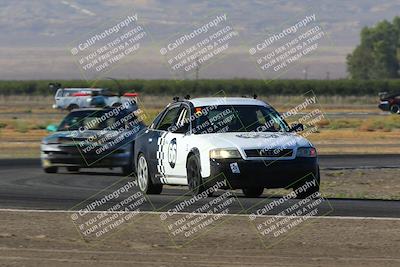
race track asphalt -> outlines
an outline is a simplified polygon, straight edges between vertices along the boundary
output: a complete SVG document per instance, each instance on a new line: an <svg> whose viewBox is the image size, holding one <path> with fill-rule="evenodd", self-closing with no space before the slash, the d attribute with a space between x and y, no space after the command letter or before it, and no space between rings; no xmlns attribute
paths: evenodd
<svg viewBox="0 0 400 267"><path fill-rule="evenodd" d="M88 199L98 199L113 192L128 182L133 178L121 176L119 168L113 170L103 169L84 169L79 173L68 173L65 169L61 168L58 174L45 174L42 170L37 159L0 160L0 209L39 209L62 210L76 210L81 209L88 203ZM326 216L377 217L400 217L400 201L343 199L326 199L319 206L317 215ZM400 155L332 155L320 157L320 166L325 169L346 168L370 168L387 167L394 168L400 165ZM187 195L187 190L183 187L166 187L161 195L151 195L148 201L141 206L141 210L152 211L167 211L181 201L191 198ZM274 201L280 198L269 198L264 192L264 197L258 198L246 198L238 191L234 191L235 201L230 207L230 213L241 214L250 214ZM266 214L276 214L300 200L288 200L277 208L271 210ZM188 212L193 211L205 204L210 198L201 200L181 210ZM126 197L139 189L135 187L126 193ZM218 191L213 198L220 196L225 191ZM116 204L111 200L110 205Z"/></svg>

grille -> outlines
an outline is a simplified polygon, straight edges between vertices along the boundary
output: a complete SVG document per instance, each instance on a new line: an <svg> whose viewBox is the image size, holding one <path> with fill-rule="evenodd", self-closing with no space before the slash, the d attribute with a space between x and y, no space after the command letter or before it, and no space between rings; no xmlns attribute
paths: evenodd
<svg viewBox="0 0 400 267"><path fill-rule="evenodd" d="M293 153L293 150L291 149L248 149L250 150L245 150L245 153L247 157L291 157Z"/></svg>

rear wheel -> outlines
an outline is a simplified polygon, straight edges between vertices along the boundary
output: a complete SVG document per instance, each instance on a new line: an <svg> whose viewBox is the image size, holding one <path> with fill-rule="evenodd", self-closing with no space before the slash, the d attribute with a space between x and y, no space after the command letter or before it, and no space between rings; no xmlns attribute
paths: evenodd
<svg viewBox="0 0 400 267"><path fill-rule="evenodd" d="M393 114L400 114L400 109L399 105L395 104L391 106L390 107L390 112Z"/></svg>
<svg viewBox="0 0 400 267"><path fill-rule="evenodd" d="M72 111L72 110L80 108L79 107L79 106L75 104L72 104L68 106L67 109L68 111Z"/></svg>
<svg viewBox="0 0 400 267"><path fill-rule="evenodd" d="M130 177L132 173L133 175L134 170L133 166L129 165L125 165L127 166L123 166L122 169L122 174L125 176L129 176L130 174Z"/></svg>
<svg viewBox="0 0 400 267"><path fill-rule="evenodd" d="M137 177L139 188L143 193L150 194L160 194L162 191L163 184L153 184L150 177L148 166L147 162L143 154L140 154L138 159L137 170Z"/></svg>
<svg viewBox="0 0 400 267"><path fill-rule="evenodd" d="M262 195L264 188L262 187L253 187L251 188L243 188L242 191L245 196L251 198L256 198Z"/></svg>
<svg viewBox="0 0 400 267"><path fill-rule="evenodd" d="M122 172L124 176L132 176L134 174L135 170L133 162L134 152L133 154L134 146L134 142L133 144L132 142L130 151L128 164L124 166L122 166Z"/></svg>
<svg viewBox="0 0 400 267"><path fill-rule="evenodd" d="M79 167L69 166L71 167L67 167L67 171L70 172L79 172L80 167L79 169Z"/></svg>
<svg viewBox="0 0 400 267"><path fill-rule="evenodd" d="M58 169L57 167L44 167L43 169L45 173L57 173Z"/></svg>

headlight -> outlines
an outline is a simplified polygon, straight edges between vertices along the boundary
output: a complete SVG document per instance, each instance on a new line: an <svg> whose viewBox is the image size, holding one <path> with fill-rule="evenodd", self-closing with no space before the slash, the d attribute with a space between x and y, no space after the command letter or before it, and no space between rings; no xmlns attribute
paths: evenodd
<svg viewBox="0 0 400 267"><path fill-rule="evenodd" d="M60 144L60 140L59 142L58 138L54 139L42 140L42 144L46 145L59 144Z"/></svg>
<svg viewBox="0 0 400 267"><path fill-rule="evenodd" d="M315 157L317 156L317 152L315 148L313 147L300 147L302 148L298 148L297 151L296 157Z"/></svg>
<svg viewBox="0 0 400 267"><path fill-rule="evenodd" d="M210 151L210 158L217 159L226 159L228 158L233 159L231 158L237 159L242 158L240 152L236 149L215 149Z"/></svg>

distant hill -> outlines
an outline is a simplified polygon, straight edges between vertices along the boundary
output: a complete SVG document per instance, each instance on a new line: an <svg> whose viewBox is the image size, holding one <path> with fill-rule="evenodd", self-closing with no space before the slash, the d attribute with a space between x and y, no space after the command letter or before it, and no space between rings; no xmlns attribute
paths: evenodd
<svg viewBox="0 0 400 267"><path fill-rule="evenodd" d="M302 78L304 66L308 66L309 78L324 78L329 74L330 78L344 77L346 75L345 56L359 43L359 32L364 25L370 26L383 19L390 20L400 13L400 1L386 0L361 0L345 1L315 0L229 1L220 1L136 0L109 0L105 1L91 0L36 0L1 0L0 5L0 79L6 79L81 78L80 74L68 52L69 44L103 25L110 25L133 10L138 13L140 21L151 34L152 42L147 44L144 50L126 63L119 65L109 74L115 77L126 78L171 78L169 70L162 64L163 60L158 52L160 45L169 37L214 14L227 13L230 23L240 34L241 44L231 50L224 59L201 70L200 77L205 78L230 78L237 77L260 78L247 53L249 45L265 36L267 31L273 31L289 21L304 14L315 13L317 17L330 37L333 45L327 49L322 49L311 61L303 62L285 74L284 78Z"/></svg>

